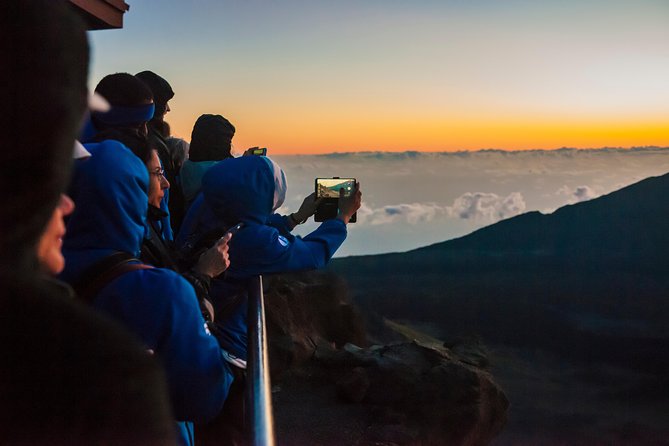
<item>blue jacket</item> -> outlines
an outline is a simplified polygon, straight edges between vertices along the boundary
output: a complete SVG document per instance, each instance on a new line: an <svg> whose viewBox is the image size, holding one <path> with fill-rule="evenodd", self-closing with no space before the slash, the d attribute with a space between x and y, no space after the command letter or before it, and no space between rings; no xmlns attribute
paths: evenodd
<svg viewBox="0 0 669 446"><path fill-rule="evenodd" d="M234 235L229 244L230 267L225 274L227 284L221 280L215 280L212 285L211 295L216 309L225 307L225 314L216 316L218 330L216 334L223 348L242 359L246 359L246 299L236 299L233 310L229 307L230 282L262 274L277 273L315 269L325 266L345 239L347 234L346 225L339 219L325 221L314 231L303 238L292 236L287 218L272 213L282 204L286 188L285 177L279 166L266 157L244 156L222 160L209 169L203 178L201 198L195 201L186 218L178 241L191 240L215 227L227 228L240 222L244 222L244 227Z"/></svg>
<svg viewBox="0 0 669 446"><path fill-rule="evenodd" d="M171 270L154 268L128 272L115 279L101 290L95 298L93 305L119 321L140 338L148 349L152 350L165 367L175 418L182 421L206 421L219 413L233 379L228 366L222 358L217 340L208 333L193 289L187 281ZM105 141L101 143L85 145L93 157L78 163L73 180L73 190L76 207L68 222L63 252L66 258L66 267L61 277L74 284L88 267L115 251L123 251L138 256L145 228L144 224L148 205L148 174L145 165L126 147L115 141ZM182 423L179 428L188 427Z"/></svg>
<svg viewBox="0 0 669 446"><path fill-rule="evenodd" d="M159 208L168 214L161 219L160 222L161 235L166 240L173 240L174 236L170 221L169 208L168 209L169 197L169 188L165 192ZM89 115L85 121L78 140L85 144L90 144L100 132L96 127L90 115ZM112 111L115 109L112 106ZM162 166L162 159L161 161L161 168Z"/></svg>

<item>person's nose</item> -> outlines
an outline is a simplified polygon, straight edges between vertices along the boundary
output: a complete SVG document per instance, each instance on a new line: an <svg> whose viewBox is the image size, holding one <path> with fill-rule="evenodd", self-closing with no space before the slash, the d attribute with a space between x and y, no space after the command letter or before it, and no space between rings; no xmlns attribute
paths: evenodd
<svg viewBox="0 0 669 446"><path fill-rule="evenodd" d="M69 215L74 211L75 205L73 201L69 196L65 194L61 194L59 204L58 206L63 216L65 216Z"/></svg>
<svg viewBox="0 0 669 446"><path fill-rule="evenodd" d="M161 189L166 189L170 188L170 184L166 177L163 174L161 177Z"/></svg>

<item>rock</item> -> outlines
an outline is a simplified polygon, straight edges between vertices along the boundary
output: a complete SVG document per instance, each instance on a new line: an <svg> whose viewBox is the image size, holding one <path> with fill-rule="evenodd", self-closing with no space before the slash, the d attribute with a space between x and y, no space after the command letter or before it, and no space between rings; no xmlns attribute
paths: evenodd
<svg viewBox="0 0 669 446"><path fill-rule="evenodd" d="M272 375L276 379L286 370L303 365L315 355L318 347L324 344L333 344L333 346L342 346L349 342L361 345L366 345L365 331L357 311L349 302L341 300L348 295L342 281L331 275L315 273L310 274L271 276L266 278L265 304L267 329L269 334L270 352L272 356Z"/></svg>
<svg viewBox="0 0 669 446"><path fill-rule="evenodd" d="M480 342L456 342L448 344L452 350L438 343L402 342L389 345L367 345L363 327L340 282L330 276L314 273L272 278L273 287L266 293L272 379L275 384L281 383L283 391L276 394L277 439L284 438L281 444L360 445L461 445L474 446L488 444L504 427L509 403L503 392L484 368L487 364L486 349ZM291 409L290 416L282 407L282 403Z"/></svg>
<svg viewBox="0 0 669 446"><path fill-rule="evenodd" d="M349 402L359 403L363 400L370 386L370 379L364 367L355 367L337 381L336 386L338 396Z"/></svg>
<svg viewBox="0 0 669 446"><path fill-rule="evenodd" d="M450 359L438 350L422 346L416 343L395 344L381 349L358 351L357 356L366 358L370 365L365 367L370 383L364 403L390 407L405 414L412 424L417 425L428 444L487 444L505 425L508 400L487 372L460 361ZM376 357L374 362L370 361L370 355Z"/></svg>
<svg viewBox="0 0 669 446"><path fill-rule="evenodd" d="M467 337L458 337L452 340L446 341L442 344L455 354L462 361L475 366L483 368L487 368L489 366L488 353L480 338L476 336L471 336Z"/></svg>
<svg viewBox="0 0 669 446"><path fill-rule="evenodd" d="M362 443L366 445L391 446L406 446L418 444L419 438L419 434L416 430L405 426L397 425L371 425L368 429L363 438Z"/></svg>
<svg viewBox="0 0 669 446"><path fill-rule="evenodd" d="M427 444L455 444L478 445L488 444L502 429L506 422L506 414L509 404L507 398L488 373L464 363L450 360L430 369L418 389L417 399L425 404L417 406L417 416L424 421L424 432Z"/></svg>

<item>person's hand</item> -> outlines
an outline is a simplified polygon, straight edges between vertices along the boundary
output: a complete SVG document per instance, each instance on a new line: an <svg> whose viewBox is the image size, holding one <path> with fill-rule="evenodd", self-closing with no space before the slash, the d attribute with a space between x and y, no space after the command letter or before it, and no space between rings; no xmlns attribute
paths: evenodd
<svg viewBox="0 0 669 446"><path fill-rule="evenodd" d="M261 150L264 152L260 153L264 156L266 155L267 149L265 148L261 148L257 146L248 149L244 152L242 156L256 156L259 154L254 152L258 150Z"/></svg>
<svg viewBox="0 0 669 446"><path fill-rule="evenodd" d="M213 278L218 276L224 272L229 267L230 263L228 251L228 242L231 238L233 234L227 233L222 237L209 249L200 256L194 270L199 273Z"/></svg>
<svg viewBox="0 0 669 446"><path fill-rule="evenodd" d="M315 191L305 198L298 211L292 214L291 213L291 217L296 224L303 223L310 217L315 214L318 207L322 200L322 198L316 198Z"/></svg>
<svg viewBox="0 0 669 446"><path fill-rule="evenodd" d="M252 156L254 150L259 148L257 145L256 147L252 147L247 149L247 150L243 152L242 156Z"/></svg>
<svg viewBox="0 0 669 446"><path fill-rule="evenodd" d="M345 190L340 188L340 195L338 205L339 209L339 213L337 218L348 224L349 220L353 215L361 206L361 198L362 194L360 188L359 182L356 182L355 189L354 193L347 197L344 196Z"/></svg>

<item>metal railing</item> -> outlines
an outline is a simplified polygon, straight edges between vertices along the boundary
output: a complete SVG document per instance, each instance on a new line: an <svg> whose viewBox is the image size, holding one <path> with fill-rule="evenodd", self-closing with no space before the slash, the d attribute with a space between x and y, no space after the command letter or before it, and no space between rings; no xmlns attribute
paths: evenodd
<svg viewBox="0 0 669 446"><path fill-rule="evenodd" d="M258 276L251 279L248 286L248 342L247 383L246 406L250 444L254 446L271 446L275 444L270 381L268 353L265 322L264 299L262 280L262 276Z"/></svg>

